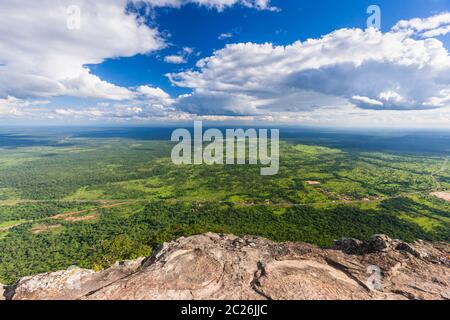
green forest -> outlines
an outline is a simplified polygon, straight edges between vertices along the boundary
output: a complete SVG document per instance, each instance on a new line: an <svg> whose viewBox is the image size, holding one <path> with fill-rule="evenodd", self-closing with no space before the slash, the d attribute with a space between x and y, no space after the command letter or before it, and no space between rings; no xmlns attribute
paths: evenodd
<svg viewBox="0 0 450 320"><path fill-rule="evenodd" d="M105 136L38 132L26 135L6 133L0 135L0 283L11 284L25 276L77 266L100 270L120 261L149 255L158 244L180 237L209 232L258 235L277 241L302 241L327 247L340 237L367 238L374 234L382 233L404 240L450 241L450 203L433 196L433 192L450 190L450 168L446 152L396 152L379 148L356 148L336 136L332 142L319 139L304 140L288 137L282 140L280 150L281 161L279 174L271 177L260 176L259 166L241 165L223 165L175 166L169 158L173 143L163 140L130 135Z"/></svg>

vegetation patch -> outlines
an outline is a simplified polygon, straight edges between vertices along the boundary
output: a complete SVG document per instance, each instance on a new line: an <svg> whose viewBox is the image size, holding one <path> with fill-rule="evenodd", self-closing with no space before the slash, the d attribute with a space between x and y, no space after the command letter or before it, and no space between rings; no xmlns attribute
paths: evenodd
<svg viewBox="0 0 450 320"><path fill-rule="evenodd" d="M280 141L280 173L272 177L261 177L258 166L239 165L233 166L176 166L170 161L171 143L138 137L128 139L117 137L92 138L68 135L64 140L50 138L46 145L23 145L2 150L0 157L0 282L11 284L21 277L66 268L73 265L96 270L107 267L119 260L148 256L155 246L178 237L212 231L263 236L276 241L300 241L327 246L339 237L355 237L363 240L378 232L408 241L419 239L434 241L450 241L450 203L429 193L450 189L450 169L446 161L446 151L431 154L403 153L352 148L348 146L361 145L359 141L350 140L347 136L307 141L309 137Z"/></svg>
<svg viewBox="0 0 450 320"><path fill-rule="evenodd" d="M55 224L51 225L45 224L35 224L30 231L31 233L36 235L38 234L50 232L56 232L61 230L63 226L60 224Z"/></svg>

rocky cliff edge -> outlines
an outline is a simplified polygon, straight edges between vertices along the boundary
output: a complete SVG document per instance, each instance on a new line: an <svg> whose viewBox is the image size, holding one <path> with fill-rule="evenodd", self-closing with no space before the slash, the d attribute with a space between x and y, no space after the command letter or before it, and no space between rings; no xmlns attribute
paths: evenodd
<svg viewBox="0 0 450 320"><path fill-rule="evenodd" d="M99 272L77 268L43 274L21 279L15 286L0 289L0 296L4 299L20 300L43 299L71 300L75 299L92 300L107 299L111 300L130 299L144 300L175 299L189 300L214 299L245 299L332 300L409 299L450 299L450 244L432 244L421 241L410 244L378 234L365 242L349 238L338 240L332 248L322 248L302 243L277 243L258 237L241 237L208 233L178 240L162 245L151 257L117 263L109 269Z"/></svg>

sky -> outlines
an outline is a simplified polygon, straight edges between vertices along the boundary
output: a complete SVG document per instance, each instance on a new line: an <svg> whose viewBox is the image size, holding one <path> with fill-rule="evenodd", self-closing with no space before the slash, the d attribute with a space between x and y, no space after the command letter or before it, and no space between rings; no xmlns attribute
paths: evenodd
<svg viewBox="0 0 450 320"><path fill-rule="evenodd" d="M279 124L310 126L448 128L450 123L450 0L344 0L338 1L260 0L99 0L94 2L86 0L1 0L0 5L0 125L25 124L176 124L202 120L216 123Z"/></svg>

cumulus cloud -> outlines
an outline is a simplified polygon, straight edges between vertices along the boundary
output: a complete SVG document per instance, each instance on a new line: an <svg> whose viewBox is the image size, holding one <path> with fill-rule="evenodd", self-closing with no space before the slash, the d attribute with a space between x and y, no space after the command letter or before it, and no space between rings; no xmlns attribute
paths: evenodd
<svg viewBox="0 0 450 320"><path fill-rule="evenodd" d="M110 83L93 74L88 66L102 63L106 59L144 54L165 48L166 44L156 28L146 25L136 11L127 8L128 0L99 0L95 2L84 0L39 1L23 0L19 1L3 0L0 8L0 117L34 117L39 108L39 117L51 119L68 117L102 119L182 121L196 118L213 120L236 119L256 121L303 122L316 123L359 122L363 119L370 119L378 124L407 121L421 121L425 123L448 123L450 118L450 58L447 50L437 37L448 33L450 29L450 13L444 13L428 18L401 21L386 33L373 29L340 29L322 37L279 47L270 43L240 43L228 45L211 56L198 61L195 68L168 75L171 84L192 90L190 94L172 97L162 89L149 85L127 88ZM262 10L277 10L264 0L132 0L135 5L144 4L153 8L164 7L179 7L191 3L221 11L233 5L239 5ZM109 102L93 101L92 107L79 108L55 107L46 103L47 97L66 96L101 99ZM82 11L81 30L67 29L67 5L79 5ZM183 62L193 55L193 49L186 47L164 58L169 62Z"/></svg>
<svg viewBox="0 0 450 320"><path fill-rule="evenodd" d="M403 20L397 23L392 29L392 31L397 32L404 32L413 35L418 35L424 38L428 38L440 36L445 35L450 32L450 12L444 12L425 19L417 18L409 20Z"/></svg>
<svg viewBox="0 0 450 320"><path fill-rule="evenodd" d="M137 92L142 95L145 100L154 104L158 104L162 106L169 106L173 104L174 102L170 95L160 88L151 87L147 85L145 85L137 88Z"/></svg>
<svg viewBox="0 0 450 320"><path fill-rule="evenodd" d="M147 25L137 11L132 9L132 4L146 3L154 7L179 7L188 3L192 3L222 10L235 4L263 10L270 9L269 0L194 0L190 1L174 0L147 0L143 1L131 0L99 0L95 1L81 0L43 0L39 1L27 0L3 0L0 5L0 69L2 73L0 80L0 97L14 96L20 98L62 96L71 96L117 100L131 99L135 96L131 90L107 82L92 74L88 66L102 63L107 59L145 54L164 48L165 42L156 28ZM67 27L79 15L68 9L76 5L80 10L80 29ZM180 63L189 53L190 48L184 48L182 58L167 57L168 61Z"/></svg>
<svg viewBox="0 0 450 320"><path fill-rule="evenodd" d="M74 96L104 98L117 100L131 98L132 94L129 90L109 83L92 74L86 65L100 63L109 58L128 57L141 53L146 53L163 48L164 44L157 30L152 29L141 22L138 17L125 11L126 0L107 1L65 0L56 2L49 0L36 1L28 0L3 0L0 6L0 59L3 63L0 84L0 96L12 95L17 97L69 95ZM67 8L76 4L80 9L81 24L79 29L68 28L68 21L75 16Z"/></svg>
<svg viewBox="0 0 450 320"><path fill-rule="evenodd" d="M190 47L184 47L180 50L179 50L177 54L165 56L163 60L167 63L178 64L183 64L187 63L189 57L194 53L194 49Z"/></svg>
<svg viewBox="0 0 450 320"><path fill-rule="evenodd" d="M335 105L355 105L363 109L386 110L418 110L442 107L447 102L450 85L450 58L442 42L434 38L422 39L412 38L408 33L395 31L384 33L374 29L341 29L317 39L310 39L304 42L299 41L287 46L276 46L270 43L263 44L247 43L232 44L199 61L194 69L178 73L169 74L169 79L174 85L193 89L193 94L179 98L178 105L181 110L200 114L259 115L272 111L276 112L307 111L314 107L329 107Z"/></svg>
<svg viewBox="0 0 450 320"><path fill-rule="evenodd" d="M169 94L160 88L147 85L134 88L135 97L131 100L107 103L101 102L92 107L82 108L67 108L61 107L51 108L43 112L44 117L62 118L66 117L76 119L87 119L94 120L98 119L107 120L118 120L122 121L137 120L147 120L151 119L161 121L179 119L184 116L184 112L179 111L172 107L174 101Z"/></svg>

